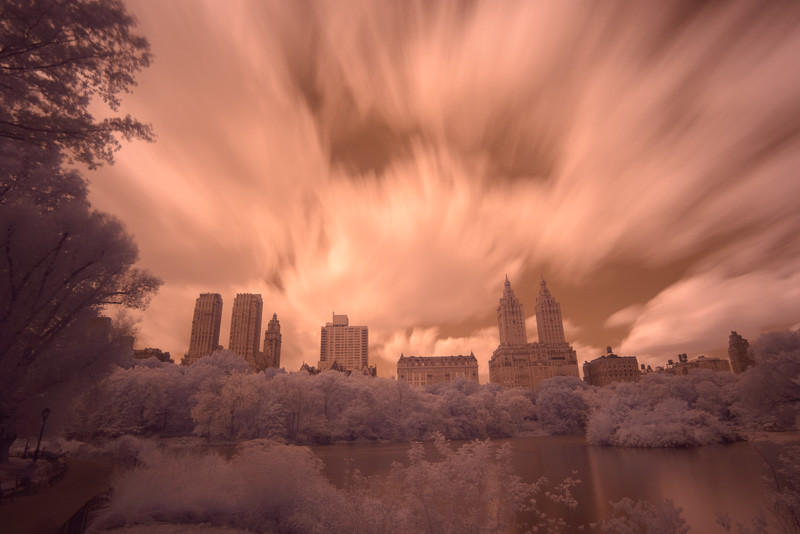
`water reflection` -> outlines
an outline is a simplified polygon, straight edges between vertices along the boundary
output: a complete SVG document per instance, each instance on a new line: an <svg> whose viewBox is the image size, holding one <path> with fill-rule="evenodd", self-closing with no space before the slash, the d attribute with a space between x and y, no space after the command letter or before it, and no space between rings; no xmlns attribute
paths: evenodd
<svg viewBox="0 0 800 534"><path fill-rule="evenodd" d="M583 437L540 437L498 440L494 443L510 442L512 446L512 464L518 475L528 482L533 482L544 476L555 485L576 470L581 481L574 492L579 504L578 509L570 513L569 522L575 526L597 520L609 511L608 503L625 497L653 501L669 498L683 510L683 516L694 532L722 531L716 524L716 513L724 513L741 522L756 515L758 507L766 505L767 471L763 459L753 444L747 442L688 449L634 449L590 446ZM342 444L311 448L324 463L327 475L334 484L342 487L348 466L359 470L365 475L385 475L394 461L407 465L408 444ZM549 505L542 508L549 513L564 514L565 507L558 505ZM774 456L775 445L758 444L762 453ZM426 444L428 458L436 458L433 444Z"/></svg>

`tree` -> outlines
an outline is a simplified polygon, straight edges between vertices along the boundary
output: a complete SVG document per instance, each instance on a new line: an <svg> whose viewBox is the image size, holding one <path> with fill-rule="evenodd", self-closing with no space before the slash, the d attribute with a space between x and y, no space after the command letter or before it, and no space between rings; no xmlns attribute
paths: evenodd
<svg viewBox="0 0 800 534"><path fill-rule="evenodd" d="M17 378L39 353L48 348L82 311L110 304L119 304L131 308L143 308L160 283L154 276L132 266L137 259L137 248L118 221L107 215L91 211L83 205L71 204L52 213L41 214L35 207L23 204L4 208L0 217L0 244L2 251L0 263L0 359L7 368L3 381Z"/></svg>
<svg viewBox="0 0 800 534"><path fill-rule="evenodd" d="M119 338L105 334L95 341L90 330L106 305L117 305L142 310L161 283L156 277L134 266L138 253L136 246L119 221L105 214L92 211L85 202L73 201L53 211L43 211L26 200L18 204L2 205L0 212L0 405L4 405L2 419L17 420L25 413L13 413L23 400L36 400L40 394L52 395L67 384L70 378L90 378L86 371L95 364L108 367L115 363L108 350ZM4 441L10 445L14 432L4 430ZM0 427L8 426L11 421L0 421Z"/></svg>
<svg viewBox="0 0 800 534"><path fill-rule="evenodd" d="M162 282L152 275L134 266L139 251L118 220L93 210L88 202L86 182L78 172L65 166L79 161L91 168L113 161L113 153L120 148L120 138L152 140L151 128L129 116L97 119L88 110L103 101L112 112L118 110L121 95L135 85L135 73L148 66L151 58L148 41L135 33L135 22L119 0L7 0L0 4L0 462L14 439L22 400L53 398L56 390L64 392L74 377L99 379L98 368L108 369L122 351L118 336L105 335L93 340L90 332L104 307L112 304L142 310Z"/></svg>
<svg viewBox="0 0 800 534"><path fill-rule="evenodd" d="M135 33L135 22L119 0L5 0L0 7L0 138L40 148L54 149L93 168L105 162L112 163L114 152L120 148L119 136L126 139L137 138L151 140L153 136L151 128L128 115L97 120L89 111L90 106L101 100L113 111L119 110L120 94L127 93L135 84L135 73L148 66L152 58L147 40Z"/></svg>
<svg viewBox="0 0 800 534"><path fill-rule="evenodd" d="M800 330L765 333L758 338L754 345L755 365L741 374L737 389L739 401L734 408L746 422L753 426L773 430L789 430L797 427L800 415Z"/></svg>
<svg viewBox="0 0 800 534"><path fill-rule="evenodd" d="M76 170L63 168L63 156L57 150L47 150L0 137L0 206L6 206L27 201L43 211L52 211L69 202L77 202L88 203L88 193L86 184L82 176Z"/></svg>
<svg viewBox="0 0 800 534"><path fill-rule="evenodd" d="M543 428L548 434L555 435L582 434L585 428L588 408L581 393L586 387L584 383L575 377L553 377L542 382L536 390L536 397L535 404L537 413Z"/></svg>

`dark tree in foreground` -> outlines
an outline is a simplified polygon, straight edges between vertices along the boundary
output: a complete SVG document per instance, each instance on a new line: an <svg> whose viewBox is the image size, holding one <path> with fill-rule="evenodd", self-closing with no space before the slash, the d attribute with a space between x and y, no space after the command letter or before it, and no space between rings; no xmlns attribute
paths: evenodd
<svg viewBox="0 0 800 534"><path fill-rule="evenodd" d="M737 391L740 400L737 407L745 420L749 420L753 427L769 430L788 430L795 429L800 421L800 331L771 332L764 334L757 339L754 345L755 365L742 373Z"/></svg>
<svg viewBox="0 0 800 534"><path fill-rule="evenodd" d="M0 361L4 370L0 385L5 389L18 382L34 360L47 350L76 319L88 310L99 311L98 307L115 304L137 309L144 308L149 297L161 283L151 275L133 266L137 258L137 248L120 223L108 215L91 211L85 203L73 202L52 212L43 213L31 204L5 205L0 213L0 244L2 251L0 258Z"/></svg>
<svg viewBox="0 0 800 534"><path fill-rule="evenodd" d="M54 147L92 168L104 162L112 162L113 154L120 146L118 137L152 139L150 127L129 116L95 119L89 110L90 105L100 100L116 111L120 102L119 95L128 92L135 83L135 73L149 65L151 58L148 41L135 33L135 21L118 0L5 0L0 6L0 137L37 147Z"/></svg>
<svg viewBox="0 0 800 534"><path fill-rule="evenodd" d="M135 85L135 74L150 63L149 43L135 32L135 21L117 0L6 0L0 4L0 462L5 458L29 404L40 410L46 402L67 401L77 390L76 384L99 380L112 366L120 352L119 335L114 335L110 326L98 335L96 326L108 324L99 317L106 306L115 305L142 310L162 282L150 274L135 267L138 249L119 221L92 209L88 201L86 183L78 172L65 166L76 161L93 168L112 161L121 139L152 139L151 128L128 116L97 119L88 110L104 102L112 112L118 109L120 96Z"/></svg>

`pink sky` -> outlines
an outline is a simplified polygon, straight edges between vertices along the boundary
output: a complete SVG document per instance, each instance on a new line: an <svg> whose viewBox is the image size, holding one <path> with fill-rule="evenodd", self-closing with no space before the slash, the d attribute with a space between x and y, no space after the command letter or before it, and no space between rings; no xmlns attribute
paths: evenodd
<svg viewBox="0 0 800 534"><path fill-rule="evenodd" d="M577 2L179 1L127 1L156 57L122 108L155 127L157 142L125 144L114 166L88 173L96 206L123 219L140 246L141 262L166 282L140 319L137 347L158 346L179 359L187 349L194 301L200 292L221 292L224 303L221 343L227 346L231 307L236 292L262 293L266 318L277 312L283 332L282 365L292 371L319 358L319 330L335 310L370 328L370 359L389 377L401 352L417 355L476 353L485 382L488 360L497 343L496 309L506 274L531 317L541 274L562 306L568 337L582 361L596 357L606 345L655 366L678 354L723 354L731 329L753 340L760 332L800 324L800 72L800 3L726 2L704 8L692 2Z"/></svg>

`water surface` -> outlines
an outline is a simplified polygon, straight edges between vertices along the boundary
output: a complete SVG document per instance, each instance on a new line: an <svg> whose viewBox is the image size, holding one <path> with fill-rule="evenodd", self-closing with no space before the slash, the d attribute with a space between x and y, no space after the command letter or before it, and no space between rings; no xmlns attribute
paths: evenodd
<svg viewBox="0 0 800 534"><path fill-rule="evenodd" d="M559 482L576 470L581 481L574 492L580 507L569 517L571 524L587 524L608 513L608 502L625 497L653 501L669 498L683 510L683 516L694 532L723 532L716 522L716 513L727 514L738 521L744 521L756 515L760 506L767 506L766 492L769 488L769 470L761 454L773 461L777 454L777 445L769 442L747 442L683 449L640 449L592 446L582 437L535 437L493 441L498 444L507 442L511 444L513 468L526 482L533 482L544 476L554 483ZM315 454L323 461L328 478L338 486L342 486L348 465L359 470L365 475L386 475L394 461L408 465L407 456L410 443L392 444L341 444L311 447ZM425 444L429 455L433 454L433 444Z"/></svg>

